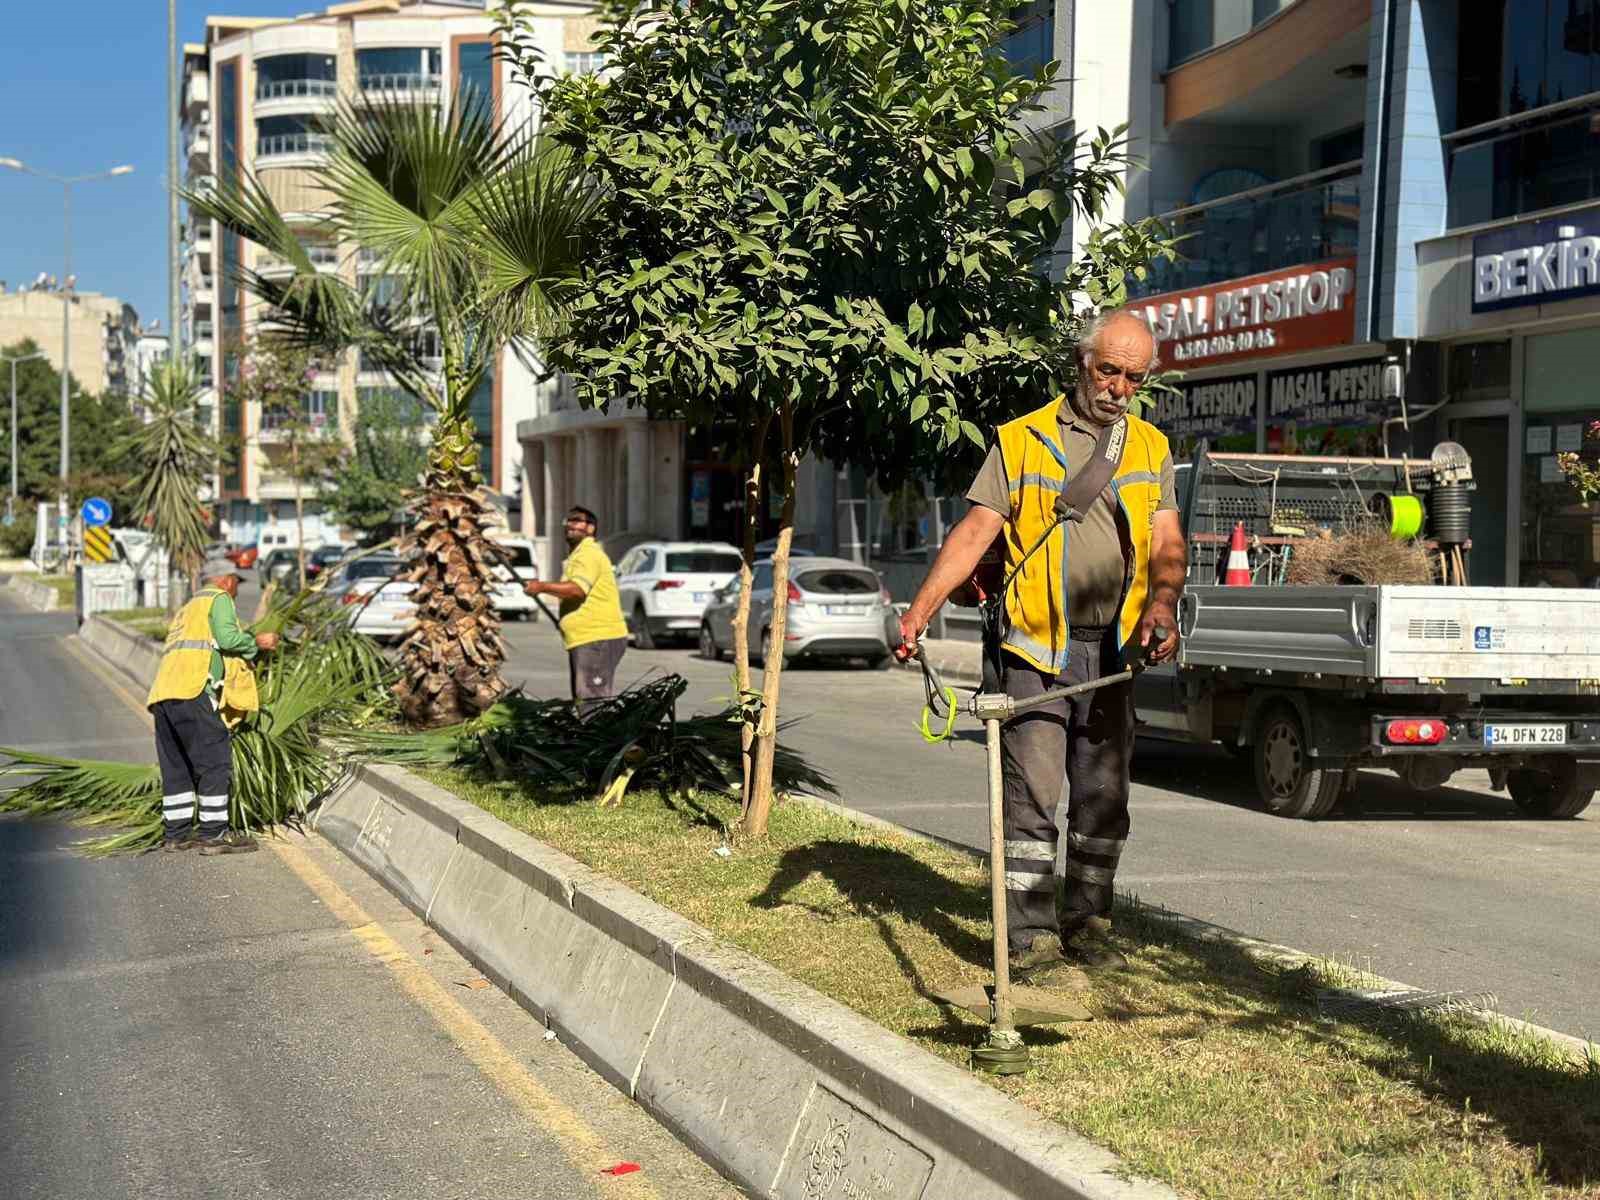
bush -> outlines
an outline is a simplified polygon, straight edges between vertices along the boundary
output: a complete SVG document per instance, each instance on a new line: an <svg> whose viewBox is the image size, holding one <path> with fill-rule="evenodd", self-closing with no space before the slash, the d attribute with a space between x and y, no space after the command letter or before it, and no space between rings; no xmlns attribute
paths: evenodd
<svg viewBox="0 0 1600 1200"><path fill-rule="evenodd" d="M10 526L0 525L0 556L13 558L26 557L30 552L34 543L37 509L30 504L18 503L15 520Z"/></svg>

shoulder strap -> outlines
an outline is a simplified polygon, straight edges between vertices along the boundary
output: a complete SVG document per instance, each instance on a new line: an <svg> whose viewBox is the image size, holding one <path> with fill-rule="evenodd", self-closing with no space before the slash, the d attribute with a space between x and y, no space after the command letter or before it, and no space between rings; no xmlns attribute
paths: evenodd
<svg viewBox="0 0 1600 1200"><path fill-rule="evenodd" d="M1086 512L1104 491L1119 467L1127 440L1128 423L1125 417L1101 429L1092 454L1084 468L1070 480L1056 501L1056 512L1062 519L1081 523Z"/></svg>

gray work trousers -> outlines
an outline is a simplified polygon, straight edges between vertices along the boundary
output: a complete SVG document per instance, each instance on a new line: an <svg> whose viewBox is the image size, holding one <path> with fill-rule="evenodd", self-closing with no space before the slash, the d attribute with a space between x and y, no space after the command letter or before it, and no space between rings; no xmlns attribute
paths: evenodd
<svg viewBox="0 0 1600 1200"><path fill-rule="evenodd" d="M627 647L627 638L614 638L578 645L569 651L569 679L576 710L580 718L586 716L590 710L614 695L614 676Z"/></svg>
<svg viewBox="0 0 1600 1200"><path fill-rule="evenodd" d="M1008 940L1012 951L1026 950L1037 934L1059 932L1065 940L1092 917L1110 914L1115 870L1129 830L1128 804L1133 727L1132 687L1125 681L1023 713L1002 727L1002 751ZM1009 654L1002 655L1004 693L1018 700L1035 696L1052 687L1080 683L1121 669L1114 645L1106 638L1092 641L1070 639L1067 669L1056 678ZM1057 879L1058 808L1064 779L1068 786L1067 844L1063 877Z"/></svg>

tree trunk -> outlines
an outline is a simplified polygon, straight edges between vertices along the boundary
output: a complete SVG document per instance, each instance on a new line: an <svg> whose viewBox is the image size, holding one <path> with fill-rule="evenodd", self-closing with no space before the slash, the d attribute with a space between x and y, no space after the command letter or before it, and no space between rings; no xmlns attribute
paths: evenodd
<svg viewBox="0 0 1600 1200"><path fill-rule="evenodd" d="M757 533L759 529L764 492L762 473L762 457L772 418L770 413L759 419L752 440L745 489L745 523L740 574L741 585L732 627L735 668L736 702L742 705L751 688L748 631L751 602L751 586ZM748 720L741 725L741 809L748 814L754 777L753 745L755 730Z"/></svg>
<svg viewBox="0 0 1600 1200"><path fill-rule="evenodd" d="M297 590L303 589L307 585L305 543L303 513L303 492L300 475L299 461L299 435L297 430L291 430L290 441L291 467L291 475L293 479L297 533L297 557L298 583Z"/></svg>
<svg viewBox="0 0 1600 1200"><path fill-rule="evenodd" d="M772 799L772 779L785 641L790 551L792 541L797 463L798 457L794 447L793 408L785 401L780 411L782 446L782 507L777 543L773 556L773 607L769 641L765 649L762 706L759 725L755 737L754 775L743 821L744 834L753 838L765 838Z"/></svg>

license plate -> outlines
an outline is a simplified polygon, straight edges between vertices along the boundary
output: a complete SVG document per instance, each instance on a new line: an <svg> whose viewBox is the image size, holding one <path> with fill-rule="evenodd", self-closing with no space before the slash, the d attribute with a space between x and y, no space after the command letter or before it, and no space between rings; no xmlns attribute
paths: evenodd
<svg viewBox="0 0 1600 1200"><path fill-rule="evenodd" d="M711 593L707 592L698 592L693 594L693 602L699 604L705 604L710 602L711 598Z"/></svg>
<svg viewBox="0 0 1600 1200"><path fill-rule="evenodd" d="M1488 725L1484 726L1484 745L1489 746L1564 746L1567 742L1567 727L1565 723L1544 723L1540 724L1508 724Z"/></svg>
<svg viewBox="0 0 1600 1200"><path fill-rule="evenodd" d="M827 615L840 616L863 616L866 612L865 608L843 605L826 605L823 609Z"/></svg>

